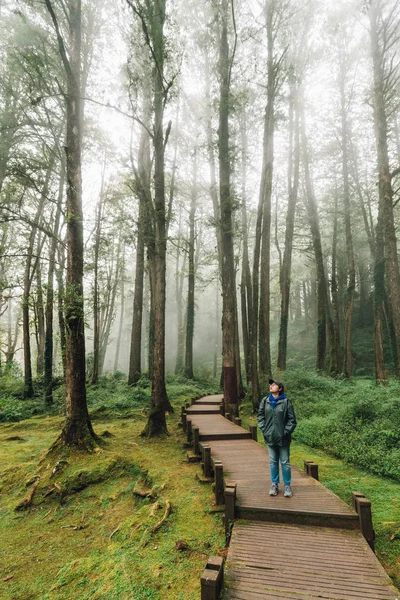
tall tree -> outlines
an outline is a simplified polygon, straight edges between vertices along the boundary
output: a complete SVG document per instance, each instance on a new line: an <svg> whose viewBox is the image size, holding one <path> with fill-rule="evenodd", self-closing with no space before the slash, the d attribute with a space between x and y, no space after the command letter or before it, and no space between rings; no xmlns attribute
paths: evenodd
<svg viewBox="0 0 400 600"><path fill-rule="evenodd" d="M288 205L286 218L285 242L282 265L280 272L281 309L277 366L280 370L286 370L287 347L291 278L291 270L295 216L296 205L298 196L300 161L300 134L298 97L297 90L297 83L291 79L290 86L289 109L289 148L288 191Z"/></svg>
<svg viewBox="0 0 400 600"><path fill-rule="evenodd" d="M222 266L221 275L223 304L222 313L223 365L224 400L227 412L234 416L238 414L238 402L239 398L236 368L235 351L236 327L237 323L235 275L233 241L233 206L231 184L231 174L229 128L231 71L234 53L230 53L228 38L228 26L230 11L233 15L233 3L226 0L221 0L218 5L219 33L220 40L219 59L220 92L219 105L219 125L218 134L220 217Z"/></svg>
<svg viewBox="0 0 400 600"><path fill-rule="evenodd" d="M356 280L356 276L351 219L350 185L349 166L348 168L349 158L348 148L349 142L349 132L347 112L348 101L346 97L346 57L343 52L340 58L339 73L340 104L341 120L342 173L343 181L343 193L344 209L345 231L347 262L347 283L346 302L344 322L344 361L343 370L346 377L350 378L352 374L352 325Z"/></svg>
<svg viewBox="0 0 400 600"><path fill-rule="evenodd" d="M67 188L67 285L65 299L66 341L66 419L61 436L63 444L87 448L93 447L96 439L89 416L86 398L85 369L84 307L83 302L83 225L82 202L81 149L82 112L81 107L81 22L82 17L81 0L68 0L66 6L69 35L68 41L63 37L55 8L55 3L50 0L45 0L46 7L51 17L56 34L61 59L66 73L67 89L65 96L66 108L66 166Z"/></svg>
<svg viewBox="0 0 400 600"><path fill-rule="evenodd" d="M186 316L186 333L185 356L185 368L184 372L186 377L194 379L193 362L193 343L194 333L195 311L195 218L197 202L197 149L195 147L193 161L193 177L192 184L191 203L189 217L189 233L188 256L188 290Z"/></svg>
<svg viewBox="0 0 400 600"><path fill-rule="evenodd" d="M154 151L154 200L147 198L145 218L152 236L146 236L151 297L151 312L153 323L152 370L152 392L151 407L147 424L143 434L149 436L159 435L167 432L165 412L172 409L168 399L165 382L165 317L166 295L166 264L167 220L165 182L165 147L168 136L164 130L164 118L165 106L173 79L166 81L165 74L166 43L164 31L166 16L166 0L156 0L152 3L146 3L136 0L127 0L128 4L139 20L144 34L145 41L151 54L153 65L153 97L154 125L152 133L152 139Z"/></svg>
<svg viewBox="0 0 400 600"><path fill-rule="evenodd" d="M397 250L396 228L394 223L392 177L389 160L388 139L388 114L390 110L389 105L400 79L399 63L393 49L394 45L400 41L398 30L399 8L399 3L382 2L377 0L371 0L369 6L370 36L372 60L373 64L373 109L377 155L378 184L379 196L379 226L383 227L384 251L384 258L389 309L394 331L395 347L395 375L400 376L400 312L398 308L398 300L400 296L400 275ZM382 292L375 288L375 293L379 297ZM377 376L377 382L381 379Z"/></svg>

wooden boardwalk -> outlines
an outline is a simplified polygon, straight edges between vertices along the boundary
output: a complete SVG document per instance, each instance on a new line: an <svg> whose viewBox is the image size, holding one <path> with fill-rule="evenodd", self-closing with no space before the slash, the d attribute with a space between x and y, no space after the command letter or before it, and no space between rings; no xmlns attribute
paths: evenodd
<svg viewBox="0 0 400 600"><path fill-rule="evenodd" d="M267 449L256 442L248 431L226 419L220 413L219 405L223 396L211 396L198 400L185 411L192 428L198 427L200 444L211 448L211 465L222 464L225 481L236 485L235 520L232 532L225 569L225 584L223 598L229 600L315 600L319 598L326 600L400 600L399 594L360 531L359 518L355 511L315 479L292 466L293 498L284 498L282 493L270 498L269 459ZM211 404L214 410L210 413Z"/></svg>

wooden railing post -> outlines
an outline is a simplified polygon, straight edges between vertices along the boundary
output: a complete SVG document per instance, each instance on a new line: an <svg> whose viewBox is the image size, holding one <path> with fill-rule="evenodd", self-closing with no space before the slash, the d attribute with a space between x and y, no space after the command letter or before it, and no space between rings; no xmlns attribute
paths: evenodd
<svg viewBox="0 0 400 600"><path fill-rule="evenodd" d="M227 420L231 420L230 417L231 417L230 413L225 413L225 417Z"/></svg>
<svg viewBox="0 0 400 600"><path fill-rule="evenodd" d="M314 462L310 460L305 460L304 463L304 469L306 473L307 474L313 478L317 480L319 480L318 467L318 465Z"/></svg>
<svg viewBox="0 0 400 600"><path fill-rule="evenodd" d="M222 403L219 405L220 413L221 414L224 416L225 414L225 408L224 403Z"/></svg>
<svg viewBox="0 0 400 600"><path fill-rule="evenodd" d="M234 419L234 423L239 426L243 425L242 424L242 419L239 417L235 417Z"/></svg>
<svg viewBox="0 0 400 600"><path fill-rule="evenodd" d="M373 528L372 518L371 503L369 500L356 492L352 494L353 496L353 502L355 502L355 508L359 518L361 532L364 537L373 551L374 551L374 544L375 534Z"/></svg>
<svg viewBox="0 0 400 600"><path fill-rule="evenodd" d="M199 444L200 438L199 428L200 427L196 426L192 428L193 434L193 445L194 453L197 455L201 454L200 453L200 448Z"/></svg>
<svg viewBox="0 0 400 600"><path fill-rule="evenodd" d="M187 441L190 445L191 444L193 439L192 428L192 421L189 419L187 419Z"/></svg>
<svg viewBox="0 0 400 600"><path fill-rule="evenodd" d="M222 505L224 502L224 492L223 469L223 464L219 461L214 461L214 466L215 488L215 499L216 505Z"/></svg>
<svg viewBox="0 0 400 600"><path fill-rule="evenodd" d="M201 577L201 600L219 600L223 582L223 557L215 556L209 558L205 569Z"/></svg>
<svg viewBox="0 0 400 600"><path fill-rule="evenodd" d="M186 432L187 430L187 413L185 412L183 413L182 414L182 421L183 431Z"/></svg>
<svg viewBox="0 0 400 600"><path fill-rule="evenodd" d="M228 484L225 488L225 531L226 543L228 544L229 542L231 530L235 517L236 491L236 484Z"/></svg>
<svg viewBox="0 0 400 600"><path fill-rule="evenodd" d="M211 461L211 450L210 446L203 446L203 472L205 477L209 478L212 476Z"/></svg>
<svg viewBox="0 0 400 600"><path fill-rule="evenodd" d="M356 498L365 498L365 496L363 493L355 491L353 491L352 494L352 503L354 511L358 513L358 509L356 500L358 499Z"/></svg>
<svg viewBox="0 0 400 600"><path fill-rule="evenodd" d="M249 427L250 433L251 431L252 439L255 441L257 441L257 426L255 425L250 425Z"/></svg>

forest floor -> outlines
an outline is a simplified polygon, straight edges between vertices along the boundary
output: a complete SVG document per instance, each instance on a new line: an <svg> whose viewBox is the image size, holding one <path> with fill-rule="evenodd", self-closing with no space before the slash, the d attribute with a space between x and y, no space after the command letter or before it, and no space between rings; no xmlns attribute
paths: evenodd
<svg viewBox="0 0 400 600"><path fill-rule="evenodd" d="M100 407L92 413L95 432L102 435L107 444L92 454L67 453L56 459L43 457L60 432L62 418L55 416L34 416L16 423L0 423L0 598L18 600L116 599L155 600L197 600L200 594L200 577L209 556L224 552L224 534L221 512L214 512L212 489L198 482L199 467L189 463L183 447L184 437L178 425L181 405L189 399L190 394L177 392L173 401L177 411L167 419L170 436L151 440L139 436L146 422L146 410ZM25 484L37 474L41 477L30 507L23 510L15 510L32 487ZM156 532L151 531L164 517L168 503L172 511Z"/></svg>
<svg viewBox="0 0 400 600"><path fill-rule="evenodd" d="M214 511L212 489L198 481L199 466L188 463L183 445L184 437L178 425L181 405L190 398L212 392L211 387L193 387L182 383L169 386L169 395L176 412L168 417L169 437L150 440L140 436L147 419L148 393L141 389L132 401L132 391L123 382L88 390L94 429L106 442L92 454L67 453L56 458L45 454L59 434L63 422L60 416L34 415L18 422L0 423L0 597L5 600L66 600L75 597L98 600L195 600L200 596L200 576L209 555L225 553L222 514ZM295 441L292 445L292 463L302 468L304 458L319 463L320 481L349 503L352 489L363 492L372 502L377 554L398 588L400 583L400 483L370 474ZM245 425L256 422L249 405L244 404L241 413ZM37 487L30 506L21 505L37 483Z"/></svg>

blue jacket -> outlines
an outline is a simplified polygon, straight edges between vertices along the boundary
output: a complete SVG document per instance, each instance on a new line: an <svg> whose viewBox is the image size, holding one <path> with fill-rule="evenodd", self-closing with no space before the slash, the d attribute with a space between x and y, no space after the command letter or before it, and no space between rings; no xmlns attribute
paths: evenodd
<svg viewBox="0 0 400 600"><path fill-rule="evenodd" d="M281 394L277 399L275 407L271 405L270 395L263 398L260 404L257 420L258 425L263 434L265 441L268 445L286 446L290 444L291 438L291 434L294 430L297 424L294 409L292 404L285 394Z"/></svg>

